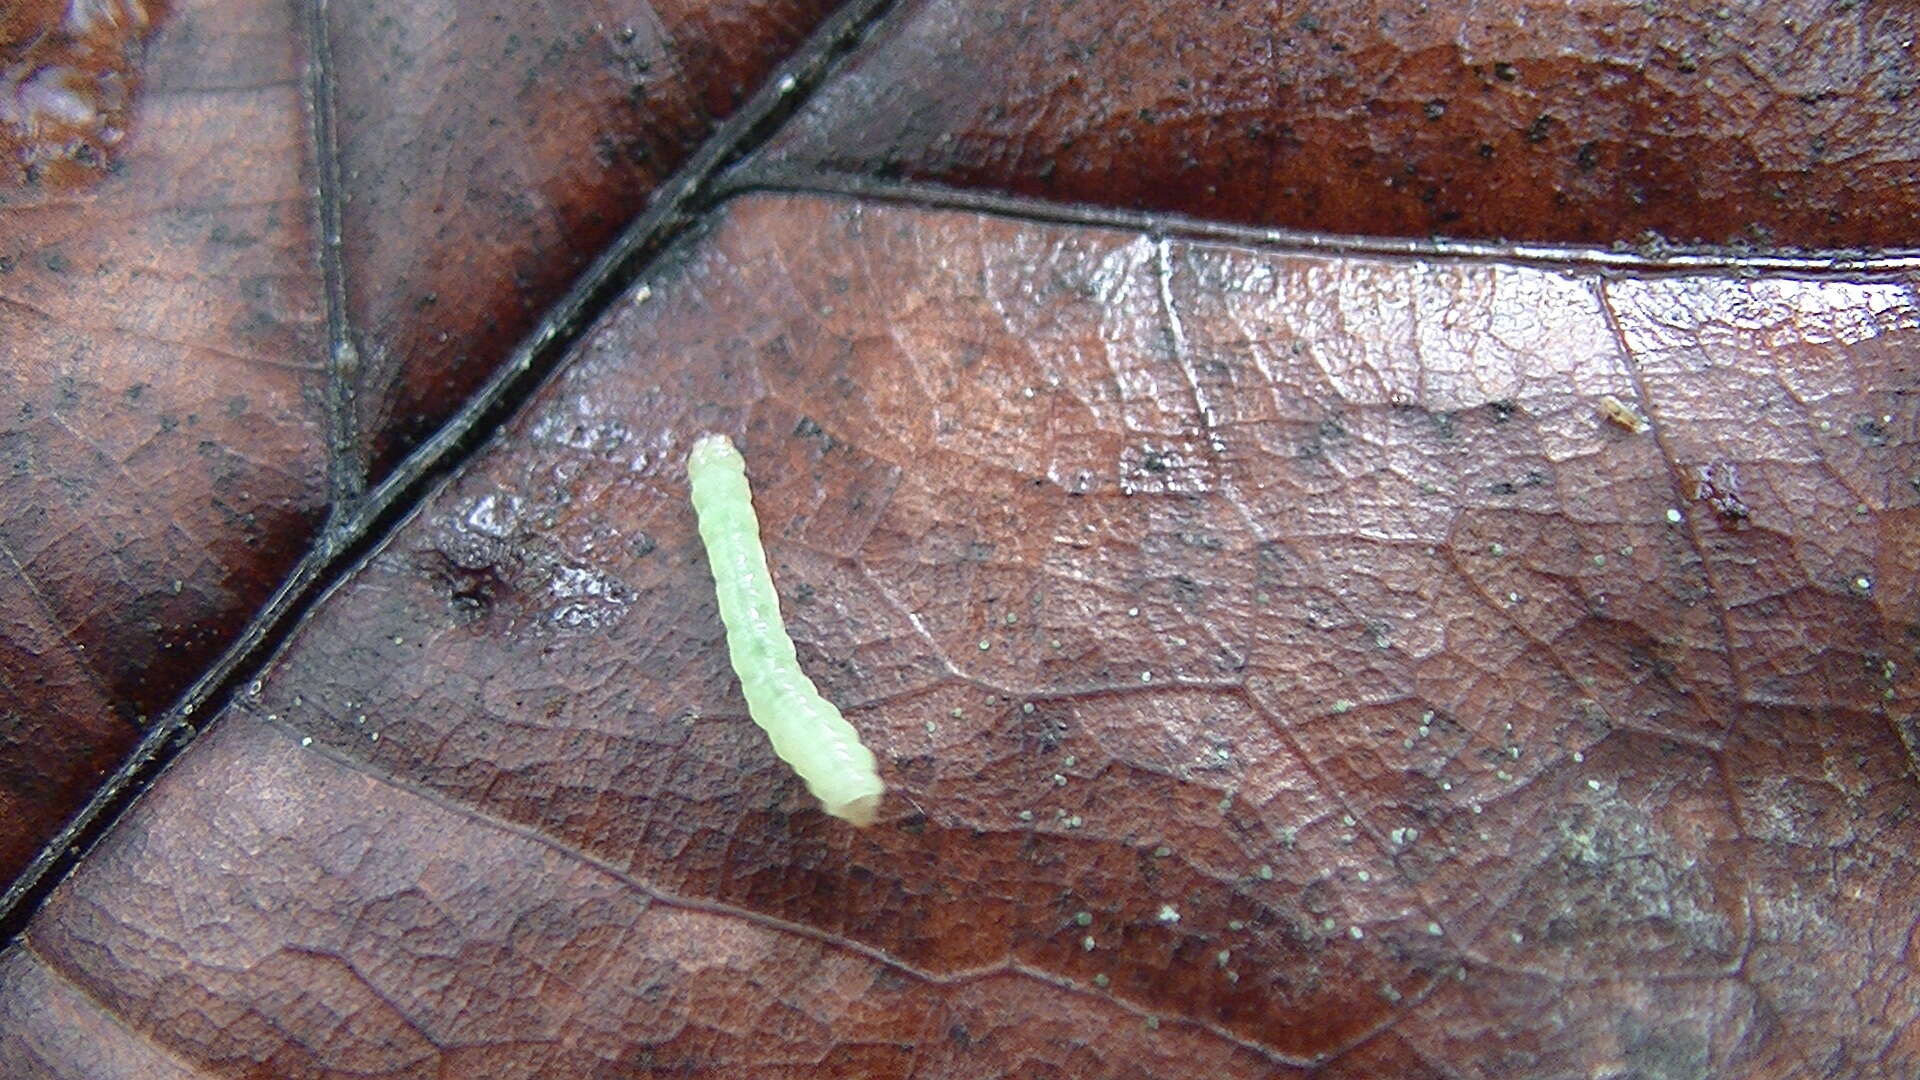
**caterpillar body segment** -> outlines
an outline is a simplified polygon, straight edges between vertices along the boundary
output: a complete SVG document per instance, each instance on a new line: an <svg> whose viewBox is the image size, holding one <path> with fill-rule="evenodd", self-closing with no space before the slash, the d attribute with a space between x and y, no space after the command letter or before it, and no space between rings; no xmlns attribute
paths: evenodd
<svg viewBox="0 0 1920 1080"><path fill-rule="evenodd" d="M699 529L708 557L731 660L753 720L768 734L776 754L793 768L828 813L862 827L872 824L884 791L874 756L834 705L825 699L798 665L794 644L783 626L741 455L725 435L709 434L697 439L688 458L689 481Z"/></svg>

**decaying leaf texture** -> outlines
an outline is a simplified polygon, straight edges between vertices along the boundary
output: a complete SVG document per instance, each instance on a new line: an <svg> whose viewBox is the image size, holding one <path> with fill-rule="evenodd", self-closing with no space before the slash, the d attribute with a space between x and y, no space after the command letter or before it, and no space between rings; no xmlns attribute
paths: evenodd
<svg viewBox="0 0 1920 1080"><path fill-rule="evenodd" d="M140 80L138 63L144 39L168 6L159 0L100 0L72 3L62 0L12 0L0 13L0 193L43 185L61 188L86 185L107 174L127 133L131 103Z"/></svg>
<svg viewBox="0 0 1920 1080"><path fill-rule="evenodd" d="M1507 4L1213 2L906 0L881 37L780 134L769 154L782 169L918 179L1070 202L1182 212L1200 217L1322 232L1607 244L1700 244L1912 247L1920 214L1920 61L1914 50L1920 12L1896 0L1827 4L1525 0Z"/></svg>
<svg viewBox="0 0 1920 1080"><path fill-rule="evenodd" d="M332 51L341 181L345 200L342 237L348 311L360 362L355 406L362 444L378 476L457 411L596 255L646 206L650 195L837 3L830 0L670 0L642 5L580 0L531 5L506 0L461 4L454 19L444 7L380 0L343 0L325 7Z"/></svg>
<svg viewBox="0 0 1920 1080"><path fill-rule="evenodd" d="M148 52L137 109L122 100L93 127L139 121L93 170L0 140L0 180L25 161L34 180L0 190L0 698L0 881L8 881L126 752L145 717L162 709L207 666L303 552L325 505L324 331L301 151L307 128L300 107L291 12L243 0L185 3ZM132 90L131 76L95 72L69 89L77 101L106 109L103 85ZM57 38L67 5L28 4L5 18L52 20L30 31ZM75 4L74 15L111 28L141 6ZM72 132L34 128L77 154ZM217 26L230 49L210 47L203 36Z"/></svg>
<svg viewBox="0 0 1920 1080"><path fill-rule="evenodd" d="M0 544L0 890L88 796L156 715L207 669L307 552L334 494L346 498L456 411L658 187L833 5L815 0L750 0L624 8L593 2L436 6L368 0L322 4L248 0L25 0L0 9Z"/></svg>
<svg viewBox="0 0 1920 1080"><path fill-rule="evenodd" d="M1920 311L1908 280L1630 275L1454 260L1335 257L801 196L751 196L722 207L713 230L612 310L525 412L368 558L57 892L6 957L0 1015L58 1006L102 1036L93 1057L273 1076L1213 1076L1910 1075L1919 1064L1914 872L1915 350ZM803 664L868 737L899 800L859 835L825 820L747 721L731 681L680 470L692 437L727 430L757 464L766 544ZM1747 515L1737 528L1681 478L1730 462ZM32 1025L0 1032L0 1059L79 1076ZM1599 415L1610 394L1652 424L1635 434Z"/></svg>

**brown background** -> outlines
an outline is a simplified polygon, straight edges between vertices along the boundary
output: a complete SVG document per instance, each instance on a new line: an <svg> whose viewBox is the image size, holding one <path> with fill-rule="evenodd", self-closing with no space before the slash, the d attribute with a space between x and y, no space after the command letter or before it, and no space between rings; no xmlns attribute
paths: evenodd
<svg viewBox="0 0 1920 1080"><path fill-rule="evenodd" d="M7 1076L1909 1076L1920 1063L1915 934L1916 350L1913 13L1904 5L1498 5L1459 16L1410 7L947 3L484 7L24 4L0 17L0 349L7 373L0 508L0 866L15 873L0 989ZM857 834L820 815L742 714L684 497L684 449L704 429L742 443L800 661L875 747L892 792L880 826Z"/></svg>

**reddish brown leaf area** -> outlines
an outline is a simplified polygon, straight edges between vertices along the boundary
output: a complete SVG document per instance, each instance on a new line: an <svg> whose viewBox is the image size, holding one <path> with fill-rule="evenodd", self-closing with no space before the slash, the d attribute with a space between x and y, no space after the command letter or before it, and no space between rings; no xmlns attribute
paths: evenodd
<svg viewBox="0 0 1920 1080"><path fill-rule="evenodd" d="M1111 206L1161 209L1266 226L1393 236L1446 235L1580 243L1657 242L1912 246L1920 216L1920 62L1912 48L1920 23L1913 5L1890 0L1838 4L1598 3L1433 4L1395 0L1372 4L1098 0L1043 5L1014 0L908 0L885 34L782 133L772 157L784 166L912 178Z"/></svg>
<svg viewBox="0 0 1920 1080"><path fill-rule="evenodd" d="M138 65L144 37L164 17L166 5L155 0L10 0L0 11L0 197L18 188L65 188L94 181L106 174L116 150L126 136L132 103L140 79Z"/></svg>
<svg viewBox="0 0 1920 1080"><path fill-rule="evenodd" d="M1920 1066L1914 750L1919 302L1905 280L1605 276L1572 268L1319 256L798 197L734 202L703 241L610 314L524 415L369 558L52 898L8 957L0 1016L68 1015L101 1043L62 1052L40 1023L0 1031L0 1059L51 1076L90 1075L80 1056L272 1077L572 1076L989 1077L1910 1075ZM858 833L822 815L741 712L681 474L691 438L713 428L742 443L800 660L875 747L892 790L879 826ZM1643 434L1606 419L1609 394L1652 421Z"/></svg>
<svg viewBox="0 0 1920 1080"><path fill-rule="evenodd" d="M167 706L260 606L308 544L326 500L326 306L314 224L330 206L343 223L345 323L356 350L341 350L338 386L383 468L454 411L714 126L833 6L829 0L740 0L633 7L590 2L451 10L365 0L325 5L331 34L312 52L305 5L193 0L163 22L160 5L133 0L29 1L0 9L0 351L9 378L0 392L0 612L0 884L5 884L127 749L140 716ZM301 98L303 62L327 72L315 83L325 124L315 126ZM364 464L346 452L332 465L350 487Z"/></svg>
<svg viewBox="0 0 1920 1080"><path fill-rule="evenodd" d="M458 409L542 314L646 204L653 191L837 2L830 0L671 0L647 5L579 0L530 6L510 0L448 8L390 0L347 0L327 6L334 69L348 307L362 368L356 402L363 437L378 476Z"/></svg>
<svg viewBox="0 0 1920 1080"><path fill-rule="evenodd" d="M0 881L8 880L126 750L140 715L164 707L257 608L300 554L324 504L323 336L303 165L307 126L300 106L290 11L243 0L186 3L153 40L132 128L111 172L95 185L66 191L51 182L10 192L0 204L0 340L6 377L0 385L0 842ZM103 18L105 6L75 4Z"/></svg>

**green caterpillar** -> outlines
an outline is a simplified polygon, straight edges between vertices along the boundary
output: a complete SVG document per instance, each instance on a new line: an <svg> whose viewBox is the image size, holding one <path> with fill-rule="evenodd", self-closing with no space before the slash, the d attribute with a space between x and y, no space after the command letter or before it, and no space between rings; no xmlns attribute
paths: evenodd
<svg viewBox="0 0 1920 1080"><path fill-rule="evenodd" d="M776 755L791 766L828 813L862 827L872 824L884 789L873 755L835 706L822 697L797 662L794 644L784 627L753 508L742 455L725 435L707 434L695 441L687 465L692 500L711 569L731 660L753 720L769 735Z"/></svg>

